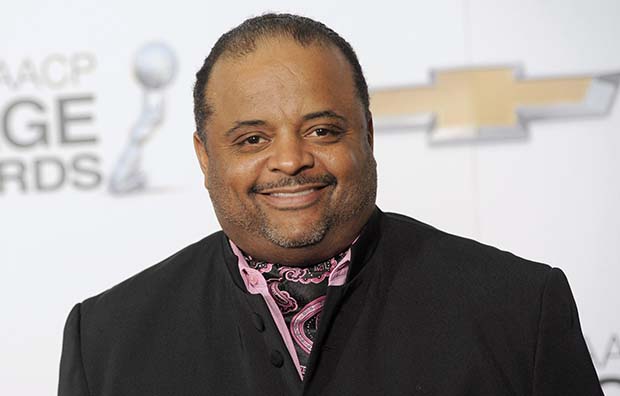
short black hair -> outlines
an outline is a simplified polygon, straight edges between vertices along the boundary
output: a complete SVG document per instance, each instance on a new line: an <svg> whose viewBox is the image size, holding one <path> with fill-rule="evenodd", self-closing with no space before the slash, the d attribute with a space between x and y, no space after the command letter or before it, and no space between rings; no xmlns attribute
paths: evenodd
<svg viewBox="0 0 620 396"><path fill-rule="evenodd" d="M358 59L351 45L337 33L322 23L309 18L297 15L282 13L270 13L248 19L236 27L222 35L217 41L206 58L201 68L196 74L196 80L193 91L194 101L194 114L197 132L204 144L206 136L204 128L208 118L213 111L206 99L206 88L211 71L217 60L224 54L239 57L252 53L256 48L258 40L267 37L281 36L291 38L303 46L308 46L314 43L334 45L340 50L352 67L354 81L359 98L365 109L367 118L370 117L368 88Z"/></svg>

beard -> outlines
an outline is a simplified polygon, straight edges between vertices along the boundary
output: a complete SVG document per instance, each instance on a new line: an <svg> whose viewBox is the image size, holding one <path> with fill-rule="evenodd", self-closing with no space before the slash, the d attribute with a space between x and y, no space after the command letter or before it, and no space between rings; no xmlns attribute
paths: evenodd
<svg viewBox="0 0 620 396"><path fill-rule="evenodd" d="M215 176L209 180L209 194L217 216L221 223L232 224L257 238L263 238L276 245L283 248L301 248L310 246L320 243L329 231L356 219L368 208L374 206L376 197L377 182L376 161L370 153L368 159L358 173L354 182L349 186L341 187L340 196L325 196L326 202L321 203L324 207L323 213L316 221L303 224L303 228L290 224L276 224L259 204L249 205L220 180ZM333 174L327 173L317 176L307 176L302 173L296 176L286 177L272 183L258 184L251 187L247 194L251 196L271 188L294 186L301 186L305 184L316 183L326 184L326 188L337 187L339 182ZM290 216L295 216L295 212L291 211ZM210 171L210 176L218 173Z"/></svg>

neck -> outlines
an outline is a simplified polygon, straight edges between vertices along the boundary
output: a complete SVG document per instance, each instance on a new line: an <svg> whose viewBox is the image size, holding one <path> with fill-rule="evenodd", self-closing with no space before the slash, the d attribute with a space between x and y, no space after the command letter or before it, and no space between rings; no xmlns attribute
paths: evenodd
<svg viewBox="0 0 620 396"><path fill-rule="evenodd" d="M277 245L261 237L250 236L246 233L240 232L235 232L238 230L224 230L228 237L244 252L254 258L252 259L290 266L306 266L318 263L335 256L339 253L349 248L359 235L374 210L374 206L362 215L358 216L355 221L339 227L335 227L329 230L321 241L312 245L296 248L285 248Z"/></svg>

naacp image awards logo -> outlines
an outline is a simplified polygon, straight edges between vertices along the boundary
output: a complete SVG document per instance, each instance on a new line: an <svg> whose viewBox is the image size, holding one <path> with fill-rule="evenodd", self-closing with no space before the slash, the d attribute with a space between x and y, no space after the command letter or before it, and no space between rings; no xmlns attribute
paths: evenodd
<svg viewBox="0 0 620 396"><path fill-rule="evenodd" d="M128 132L100 131L96 120L101 116L97 104L97 87L98 67L96 54L92 52L52 53L38 57L24 57L20 59L0 59L0 195L43 193L71 190L76 191L96 191L105 184L107 173L107 190L114 195L140 192L148 187L147 172L141 167L146 144L153 138L165 119L165 89L170 86L177 72L177 59L171 47L159 42L153 42L140 47L133 58L133 74L141 89L141 109L133 124L128 120ZM127 133L125 145L119 148L113 168L107 172L102 167L101 139L104 134Z"/></svg>

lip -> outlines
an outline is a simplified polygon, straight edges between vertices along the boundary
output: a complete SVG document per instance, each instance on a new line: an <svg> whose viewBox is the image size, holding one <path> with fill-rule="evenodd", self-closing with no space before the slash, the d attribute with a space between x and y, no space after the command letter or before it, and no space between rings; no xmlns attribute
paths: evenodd
<svg viewBox="0 0 620 396"><path fill-rule="evenodd" d="M292 187L270 189L259 192L257 195L263 199L271 206L277 209L284 210L294 210L307 208L317 202L324 195L326 184L321 184L319 185L304 185Z"/></svg>

